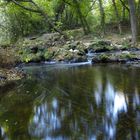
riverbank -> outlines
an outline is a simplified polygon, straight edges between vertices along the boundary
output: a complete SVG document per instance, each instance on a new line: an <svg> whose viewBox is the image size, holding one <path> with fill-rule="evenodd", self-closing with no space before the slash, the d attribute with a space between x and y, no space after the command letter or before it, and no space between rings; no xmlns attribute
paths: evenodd
<svg viewBox="0 0 140 140"><path fill-rule="evenodd" d="M36 38L29 38L22 41L18 44L17 45L19 49L19 56L20 60L22 63L41 62L53 62L51 61L58 63L62 62L67 63L75 63L91 61L93 63L118 63L135 62L135 61L139 62L140 58L140 50L139 46L133 47L131 47L131 38L126 36L121 35L123 36L109 38L109 36L102 38L95 37L91 35L85 36L79 35L77 32L77 36L72 37L68 40L66 40L57 34L45 34L40 37Z"/></svg>
<svg viewBox="0 0 140 140"><path fill-rule="evenodd" d="M19 57L17 53L17 48L12 46L1 46L0 49L0 88L6 84L10 82L22 79L24 76L25 78L25 74L22 70L15 68L17 64L18 65L20 62L20 61Z"/></svg>
<svg viewBox="0 0 140 140"><path fill-rule="evenodd" d="M140 49L139 45L135 47L131 47L131 37L128 35L107 35L103 37L99 37L98 35L94 35L92 34L85 36L81 30L79 29L80 30L67 31L68 36L69 34L69 39L64 39L63 37L56 33L46 34L39 36L30 37L18 40L14 45L1 45L0 48L0 71L1 71L0 75L0 79L1 83L5 83L7 81L15 80L23 78L25 76L23 72L18 70L14 69L14 67L20 64L37 63L45 62L47 63L51 62L58 63L77 63L81 62L102 63L128 63L126 62L133 63L139 63L140 61ZM10 76L11 71L12 71L14 75Z"/></svg>
<svg viewBox="0 0 140 140"><path fill-rule="evenodd" d="M15 68L5 69L7 68L0 68L0 87L4 86L5 84L10 82L19 80L25 77L26 75L24 72Z"/></svg>

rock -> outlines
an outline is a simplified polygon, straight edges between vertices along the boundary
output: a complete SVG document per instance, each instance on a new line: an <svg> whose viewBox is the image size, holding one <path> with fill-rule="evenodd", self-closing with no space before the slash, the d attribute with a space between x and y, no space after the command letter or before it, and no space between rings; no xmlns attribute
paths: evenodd
<svg viewBox="0 0 140 140"><path fill-rule="evenodd" d="M128 51L123 51L122 54L130 54L130 52Z"/></svg>
<svg viewBox="0 0 140 140"><path fill-rule="evenodd" d="M77 53L79 52L79 50L75 50L72 52Z"/></svg>
<svg viewBox="0 0 140 140"><path fill-rule="evenodd" d="M54 51L49 49L50 50L46 50L45 54L44 52L44 57L46 61L50 61L53 57L54 55Z"/></svg>
<svg viewBox="0 0 140 140"><path fill-rule="evenodd" d="M76 63L83 62L87 62L87 58L85 57L75 57L68 62L72 63Z"/></svg>
<svg viewBox="0 0 140 140"><path fill-rule="evenodd" d="M107 45L111 45L113 43L111 41L107 40L100 40L99 39L98 44L106 46Z"/></svg>
<svg viewBox="0 0 140 140"><path fill-rule="evenodd" d="M44 57L42 53L40 52L39 52L35 54L31 53L27 53L26 55L26 53L22 55L21 56L21 61L25 63L34 62L40 62L45 59L44 58Z"/></svg>
<svg viewBox="0 0 140 140"><path fill-rule="evenodd" d="M70 52L74 52L74 50L72 49L69 50Z"/></svg>
<svg viewBox="0 0 140 140"><path fill-rule="evenodd" d="M78 53L79 51L80 50L76 50L70 49L69 51L74 53Z"/></svg>
<svg viewBox="0 0 140 140"><path fill-rule="evenodd" d="M120 44L114 44L114 47L119 50L120 49L124 46Z"/></svg>
<svg viewBox="0 0 140 140"><path fill-rule="evenodd" d="M122 51L124 52L115 52L109 53L111 52L107 53L109 52L105 53L94 53L94 55L92 57L92 62L95 63L126 63L130 61L130 62L139 61L140 59L140 52L126 51Z"/></svg>
<svg viewBox="0 0 140 140"><path fill-rule="evenodd" d="M94 42L93 42L89 45L88 50L90 50L97 53L105 52L110 51L115 49L114 46L113 46L111 41L105 40L99 40Z"/></svg>
<svg viewBox="0 0 140 140"><path fill-rule="evenodd" d="M123 41L128 43L132 42L132 37L130 36L123 38Z"/></svg>

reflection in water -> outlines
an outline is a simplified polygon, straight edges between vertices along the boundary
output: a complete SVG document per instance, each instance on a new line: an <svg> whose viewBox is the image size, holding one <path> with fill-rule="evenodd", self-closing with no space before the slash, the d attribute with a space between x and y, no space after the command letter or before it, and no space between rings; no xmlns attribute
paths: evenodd
<svg viewBox="0 0 140 140"><path fill-rule="evenodd" d="M135 139L138 140L140 139L140 79L140 73L139 69L129 69L118 66L112 66L108 67L104 66L75 67L65 68L63 65L63 68L55 69L43 67L39 68L40 67L29 69L28 71L31 75L31 79L22 81L17 90L13 90L5 95L6 96L0 99L0 107L5 108L0 113L0 118L1 132L0 138L6 140L23 140L27 139L48 140L117 140L122 140L126 139L131 140ZM10 115L11 112L17 115Z"/></svg>
<svg viewBox="0 0 140 140"><path fill-rule="evenodd" d="M0 138L4 140L7 140L8 139L5 133L3 128L1 126L0 128Z"/></svg>
<svg viewBox="0 0 140 140"><path fill-rule="evenodd" d="M118 117L118 114L122 112L126 112L127 110L126 100L124 94L125 93L114 91L113 86L109 83L108 82L105 96L106 98L105 97L106 101L106 112L107 120L104 122L106 123L105 126L106 130L105 128L107 135L108 133L109 138L112 139L115 137L116 131L116 125ZM108 120L110 121L107 121Z"/></svg>
<svg viewBox="0 0 140 140"><path fill-rule="evenodd" d="M35 112L34 116L31 122L30 121L31 125L29 127L29 131L32 136L34 137L38 137L43 138L47 140L51 140L51 133L55 131L57 129L59 129L61 124L60 125L60 120L57 115L57 111L58 107L57 104L57 100L55 99L53 99L51 104L49 108L47 105L47 103L43 103L43 104L39 106L35 106L34 108L34 112ZM58 138L56 139L62 139L60 138L62 137ZM51 112L48 110L51 109Z"/></svg>

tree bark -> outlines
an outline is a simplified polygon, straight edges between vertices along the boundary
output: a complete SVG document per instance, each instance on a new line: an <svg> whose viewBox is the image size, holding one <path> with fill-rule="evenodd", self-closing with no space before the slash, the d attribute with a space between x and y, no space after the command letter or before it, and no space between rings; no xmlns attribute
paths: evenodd
<svg viewBox="0 0 140 140"><path fill-rule="evenodd" d="M122 34L121 22L120 19L118 11L115 0L112 0L113 5L115 12L118 24L118 29L120 34Z"/></svg>
<svg viewBox="0 0 140 140"><path fill-rule="evenodd" d="M101 18L101 24L100 22L104 35L105 33L105 14L102 0L99 0L99 6Z"/></svg>
<svg viewBox="0 0 140 140"><path fill-rule="evenodd" d="M121 3L123 7L125 7L128 12L131 10L126 6L125 1L126 3L126 0L122 1L124 0L120 0Z"/></svg>
<svg viewBox="0 0 140 140"><path fill-rule="evenodd" d="M125 21L126 17L125 10L126 12L126 9L123 5L122 10L122 21Z"/></svg>
<svg viewBox="0 0 140 140"><path fill-rule="evenodd" d="M137 28L137 19L136 14L135 1L133 0L128 0L129 5L130 9L130 20L131 24L132 38L132 45L135 46L137 42L138 37Z"/></svg>
<svg viewBox="0 0 140 140"><path fill-rule="evenodd" d="M56 22L59 21L61 15L62 18L62 15L65 9L65 3L63 1L59 3L58 4L55 9L55 14L56 12L55 16L55 20Z"/></svg>
<svg viewBox="0 0 140 140"><path fill-rule="evenodd" d="M138 31L138 35L140 35L140 13L139 15L140 11L140 0L138 1L137 12L137 21ZM139 37L138 38L139 40Z"/></svg>
<svg viewBox="0 0 140 140"><path fill-rule="evenodd" d="M75 7L77 11L77 13L81 22L83 29L85 34L88 34L90 32L90 28L85 18L82 14L80 7L80 6L77 0L74 0L75 6L77 7Z"/></svg>

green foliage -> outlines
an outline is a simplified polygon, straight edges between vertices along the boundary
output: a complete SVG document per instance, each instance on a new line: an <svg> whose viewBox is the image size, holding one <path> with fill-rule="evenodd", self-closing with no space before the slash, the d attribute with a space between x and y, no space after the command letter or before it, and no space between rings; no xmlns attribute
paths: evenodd
<svg viewBox="0 0 140 140"><path fill-rule="evenodd" d="M109 60L109 56L106 54L103 54L99 55L99 60L104 61L105 61Z"/></svg>
<svg viewBox="0 0 140 140"><path fill-rule="evenodd" d="M3 23L2 22L2 27L4 24L5 30L0 30L0 32L4 32L7 39L11 38L11 41L15 42L18 38L27 36L31 36L35 34L40 34L44 32L47 32L54 31L53 24L56 29L64 30L79 28L83 27L85 33L85 30L88 34L91 30L95 32L101 32L101 25L100 27L101 17L99 5L99 1L91 2L91 0L64 0L33 0L33 2L38 6L36 6L30 1L16 0L14 1L18 2L21 6L16 5L12 0L2 0L4 1L0 1L0 16L2 15L5 19ZM103 6L105 17L105 24L109 25L105 27L107 27L107 28L114 25L118 23L118 18L116 17L114 8L112 5L112 0L109 0L105 1L101 1L103 2ZM123 12L123 8L122 4L119 0L115 0L118 11L119 19L121 21L127 21L128 24L129 17L129 13L126 8L124 14ZM38 10L38 8L42 10L43 11L43 15L47 15L47 19L42 16L42 12L39 13L31 11L34 10ZM128 3L124 0L126 7L128 7ZM28 10L26 8L32 9L33 10ZM47 22L50 21L51 25ZM1 26L1 21L0 24Z"/></svg>
<svg viewBox="0 0 140 140"><path fill-rule="evenodd" d="M45 61L46 60L51 60L54 54L53 51L50 51L46 50L44 54Z"/></svg>
<svg viewBox="0 0 140 140"><path fill-rule="evenodd" d="M128 53L122 53L120 56L121 59L130 59L128 60L133 59L137 58L138 57L134 54Z"/></svg>
<svg viewBox="0 0 140 140"><path fill-rule="evenodd" d="M35 34L40 32L45 29L45 23L41 18L41 17L32 13L23 11L23 10L18 7L15 7L11 5L8 9L6 14L8 22L9 22L7 26L8 26L9 31L10 35L14 40L21 36L21 37Z"/></svg>
<svg viewBox="0 0 140 140"><path fill-rule="evenodd" d="M31 53L30 54L26 53L22 55L21 61L26 63L31 62L37 62L41 61L42 57L42 54L40 53L35 54Z"/></svg>

